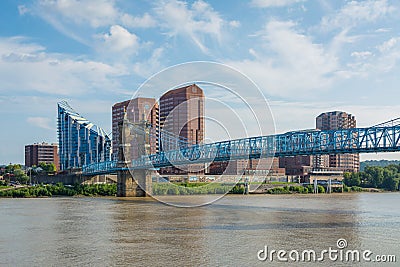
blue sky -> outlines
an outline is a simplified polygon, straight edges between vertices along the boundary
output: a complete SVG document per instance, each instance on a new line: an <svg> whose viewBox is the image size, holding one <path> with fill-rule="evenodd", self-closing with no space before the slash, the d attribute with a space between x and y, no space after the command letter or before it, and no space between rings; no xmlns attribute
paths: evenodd
<svg viewBox="0 0 400 267"><path fill-rule="evenodd" d="M263 0L241 1L174 1L62 0L48 0L26 1L3 0L0 4L0 96L1 127L0 136L3 142L0 152L0 163L23 162L23 145L35 142L56 142L56 102L66 100L82 115L110 132L111 126L111 107L113 103L130 98L135 90L151 75L171 65L198 60L214 61L230 65L241 71L255 82L267 97L275 119L277 132L315 127L315 116L325 111L342 110L356 115L359 126L367 126L400 116L400 105L398 101L400 82L400 2L393 0L338 1L318 0ZM396 154L363 155L361 159L398 158Z"/></svg>

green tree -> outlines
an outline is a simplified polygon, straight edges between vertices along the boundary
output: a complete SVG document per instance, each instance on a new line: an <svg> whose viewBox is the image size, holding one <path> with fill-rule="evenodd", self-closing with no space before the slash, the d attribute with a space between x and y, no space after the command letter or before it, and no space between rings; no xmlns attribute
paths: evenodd
<svg viewBox="0 0 400 267"><path fill-rule="evenodd" d="M29 181L29 177L25 174L25 172L20 169L16 169L15 171L14 169L14 174L15 180L21 183L21 184L25 184Z"/></svg>
<svg viewBox="0 0 400 267"><path fill-rule="evenodd" d="M393 178L395 177L391 176L392 177L388 176L389 177L385 177L382 183L382 188L383 188L390 191L395 191L398 187L398 181Z"/></svg>
<svg viewBox="0 0 400 267"><path fill-rule="evenodd" d="M369 166L365 168L365 172L367 180L367 185L372 187L379 188L381 187L384 177L384 168L375 166L371 167L372 166Z"/></svg>
<svg viewBox="0 0 400 267"><path fill-rule="evenodd" d="M347 186L351 187L352 186L360 186L361 184L361 175L360 173L356 173L352 172L354 173L345 173L344 176L344 182Z"/></svg>
<svg viewBox="0 0 400 267"><path fill-rule="evenodd" d="M56 171L56 167L54 163L50 163L40 162L38 166L38 167L42 168L44 172L49 173L54 172Z"/></svg>
<svg viewBox="0 0 400 267"><path fill-rule="evenodd" d="M386 170L391 170L389 171L393 172L393 174L397 175L399 171L400 165L396 165L392 164L385 167Z"/></svg>
<svg viewBox="0 0 400 267"><path fill-rule="evenodd" d="M19 164L12 164L10 163L7 167L6 165L5 172L8 173L12 173L16 170L21 170L21 165Z"/></svg>
<svg viewBox="0 0 400 267"><path fill-rule="evenodd" d="M399 186L400 178L400 165L395 164L391 164L384 167L376 166L367 166L364 171L358 174L354 174L346 173L344 177L345 184L349 186L357 186L358 178L360 178L360 186L365 187L372 187L381 188L387 190L398 190Z"/></svg>

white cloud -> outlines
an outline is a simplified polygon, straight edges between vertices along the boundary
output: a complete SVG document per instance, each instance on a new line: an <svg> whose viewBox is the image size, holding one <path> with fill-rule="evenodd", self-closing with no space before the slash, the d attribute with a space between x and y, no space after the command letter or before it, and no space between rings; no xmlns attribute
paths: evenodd
<svg viewBox="0 0 400 267"><path fill-rule="evenodd" d="M52 94L67 95L80 95L93 90L98 90L102 91L121 88L121 86L116 78L117 77L127 74L125 70L119 67L115 67L104 63L88 60L69 58L64 55L47 53L44 47L33 43L29 43L25 38L18 37L12 38L0 38L0 78L2 85L0 92L9 92L34 91Z"/></svg>
<svg viewBox="0 0 400 267"><path fill-rule="evenodd" d="M375 31L375 32L380 33L385 33L390 32L393 30L390 28L380 28L376 30Z"/></svg>
<svg viewBox="0 0 400 267"><path fill-rule="evenodd" d="M42 117L28 117L27 120L28 123L35 126L45 129L49 130L53 130L56 128L54 127L50 126L51 122L50 118Z"/></svg>
<svg viewBox="0 0 400 267"><path fill-rule="evenodd" d="M102 40L101 46L101 50L102 49L107 53L111 52L114 53L120 53L124 55L136 54L139 47L139 38L133 33L131 33L126 29L118 25L114 25L110 27L109 32L98 37Z"/></svg>
<svg viewBox="0 0 400 267"><path fill-rule="evenodd" d="M115 0L38 0L29 6L23 5L18 6L20 15L28 13L38 16L54 27L57 30L63 34L87 46L97 46L92 42L97 40L90 39L90 37L96 36L99 30L107 29L113 25L121 25L129 29L154 27L158 24L153 17L147 13L137 16L129 14L118 8Z"/></svg>
<svg viewBox="0 0 400 267"><path fill-rule="evenodd" d="M180 35L185 37L189 37L204 53L208 53L208 49L205 43L205 35L214 38L220 42L222 41L222 30L224 25L229 24L222 19L219 13L215 11L209 4L201 0L195 2L189 6L186 2L175 0L171 1L161 1L155 10L160 20L164 22L163 26L169 30L168 34L172 36Z"/></svg>
<svg viewBox="0 0 400 267"><path fill-rule="evenodd" d="M400 37L392 37L377 47L377 50L381 53L378 58L377 62L374 64L375 68L375 70L386 72L392 70L397 64L397 63L400 59Z"/></svg>
<svg viewBox="0 0 400 267"><path fill-rule="evenodd" d="M348 78L357 76L366 77L378 77L384 73L392 71L398 64L397 64L400 59L400 37L393 37L389 39L376 46L373 52L371 51L352 52L351 55L356 61L347 63L348 69L345 74Z"/></svg>
<svg viewBox="0 0 400 267"><path fill-rule="evenodd" d="M383 53L387 52L393 49L398 43L400 39L399 37L395 38L394 37L386 41L382 44L377 47L380 52Z"/></svg>
<svg viewBox="0 0 400 267"><path fill-rule="evenodd" d="M141 62L137 62L133 65L133 69L136 74L140 76L145 78L149 78L152 75L162 70L164 67L161 61L161 59L164 55L164 49L162 48L158 48L153 51L153 52L150 58L146 60Z"/></svg>
<svg viewBox="0 0 400 267"><path fill-rule="evenodd" d="M231 20L233 21L229 21L229 26L234 27L232 28L236 28L240 27L241 23L240 22L236 20Z"/></svg>
<svg viewBox="0 0 400 267"><path fill-rule="evenodd" d="M146 13L142 15L144 16L139 17L135 17L129 14L123 14L121 18L121 22L124 26L132 28L146 28L155 27L157 24L156 20L150 15L147 13Z"/></svg>
<svg viewBox="0 0 400 267"><path fill-rule="evenodd" d="M260 57L259 56L256 51L252 48L251 47L248 51L250 55L251 55L256 58Z"/></svg>
<svg viewBox="0 0 400 267"><path fill-rule="evenodd" d="M353 44L363 39L363 35L350 35L348 34L349 30L348 29L344 29L334 36L329 44L330 50L333 53L339 54L342 50L344 45Z"/></svg>
<svg viewBox="0 0 400 267"><path fill-rule="evenodd" d="M319 89L323 89L330 86L335 77L335 73L338 69L337 57L329 53L323 45L314 43L311 38L296 31L294 23L272 20L266 24L264 31L261 34L259 42L266 42L264 49L260 51L250 50L250 53L257 58L252 60L248 59L240 61L231 61L225 62L234 66L249 76L268 94L282 96L290 96L294 97L298 94Z"/></svg>
<svg viewBox="0 0 400 267"><path fill-rule="evenodd" d="M119 15L119 13L115 6L114 1L110 0L44 0L40 0L36 7L40 13L45 12L51 12L55 16L62 16L58 18L63 18L76 24L87 24L93 27L107 26L115 22Z"/></svg>
<svg viewBox="0 0 400 267"><path fill-rule="evenodd" d="M18 11L20 15L23 15L29 12L29 9L24 5L18 5Z"/></svg>
<svg viewBox="0 0 400 267"><path fill-rule="evenodd" d="M297 3L307 1L305 0L252 0L251 3L252 6L264 8L275 7L282 7L291 5Z"/></svg>
<svg viewBox="0 0 400 267"><path fill-rule="evenodd" d="M369 127L389 120L398 117L398 112L400 105L371 105L369 104L363 105L340 103L333 101L323 102L325 101L311 102L275 101L270 101L270 106L276 122L277 129L277 133L283 133L289 131L315 128L315 119L320 113L336 110L343 111L352 114L356 117L358 127Z"/></svg>
<svg viewBox="0 0 400 267"><path fill-rule="evenodd" d="M368 0L366 1L350 1L345 4L340 10L332 15L326 16L322 18L321 27L324 29L347 28L351 28L361 23L373 22L388 15L393 12L395 8L389 4L387 0Z"/></svg>
<svg viewBox="0 0 400 267"><path fill-rule="evenodd" d="M356 52L352 52L351 55L351 56L356 58L359 59L364 59L369 57L373 55L372 52L368 51L360 51L362 52L354 51Z"/></svg>
<svg viewBox="0 0 400 267"><path fill-rule="evenodd" d="M30 12L43 18L53 25L55 17L59 22L70 23L82 26L89 26L93 28L105 27L119 23L127 27L134 28L144 28L156 26L156 22L150 14L145 13L141 16L134 16L123 11L116 6L116 0L37 0L30 9L24 5L20 5L18 8L21 15Z"/></svg>

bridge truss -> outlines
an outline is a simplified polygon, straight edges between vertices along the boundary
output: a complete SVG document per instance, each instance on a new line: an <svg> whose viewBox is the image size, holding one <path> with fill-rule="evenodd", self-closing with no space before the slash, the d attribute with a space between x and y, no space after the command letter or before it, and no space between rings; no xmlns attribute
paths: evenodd
<svg viewBox="0 0 400 267"><path fill-rule="evenodd" d="M193 145L173 150L145 156L139 159L133 161L129 168L138 169L150 169L181 165L244 159L251 159L271 157L281 157L303 155L340 154L391 152L400 151L400 125L394 121L366 128L360 128L344 129L324 131L317 130L303 131L297 131L268 136L259 136L200 145ZM91 164L82 167L82 171L84 175L90 175L115 172L118 170L116 161L111 161Z"/></svg>

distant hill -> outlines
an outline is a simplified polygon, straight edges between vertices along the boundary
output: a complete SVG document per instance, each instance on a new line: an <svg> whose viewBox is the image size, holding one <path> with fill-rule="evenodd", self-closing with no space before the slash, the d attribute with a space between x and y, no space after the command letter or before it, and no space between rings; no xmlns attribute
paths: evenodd
<svg viewBox="0 0 400 267"><path fill-rule="evenodd" d="M392 164L396 164L398 165L400 164L400 160L368 160L366 161L360 162L360 171L364 171L365 167L368 166L377 166L384 167Z"/></svg>

